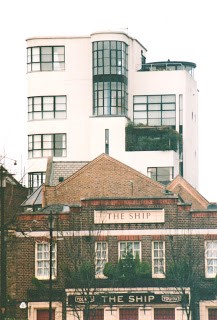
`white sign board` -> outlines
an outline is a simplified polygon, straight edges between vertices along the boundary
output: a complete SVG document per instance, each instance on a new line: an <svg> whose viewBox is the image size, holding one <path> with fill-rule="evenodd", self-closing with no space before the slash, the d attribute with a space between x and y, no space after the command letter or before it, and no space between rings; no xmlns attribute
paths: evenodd
<svg viewBox="0 0 217 320"><path fill-rule="evenodd" d="M97 224L105 224L126 223L164 223L165 221L164 209L159 209L155 210L106 210L101 211L95 210L94 213L94 223Z"/></svg>

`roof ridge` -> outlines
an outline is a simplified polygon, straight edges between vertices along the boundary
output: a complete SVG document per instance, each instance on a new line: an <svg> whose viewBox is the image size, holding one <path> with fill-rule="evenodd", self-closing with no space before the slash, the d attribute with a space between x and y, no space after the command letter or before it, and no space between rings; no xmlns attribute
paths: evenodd
<svg viewBox="0 0 217 320"><path fill-rule="evenodd" d="M114 158L107 154L103 153L97 157L92 160L81 168L66 179L62 182L61 182L57 185L54 187L57 189L61 187L65 184L72 180L75 177L92 166L97 162L104 158L108 159L108 160L118 164L124 167L129 171L133 171L138 175L142 177L147 179L153 186L160 187L162 190L165 189L165 186L158 182L154 180L142 173L133 168L126 164Z"/></svg>

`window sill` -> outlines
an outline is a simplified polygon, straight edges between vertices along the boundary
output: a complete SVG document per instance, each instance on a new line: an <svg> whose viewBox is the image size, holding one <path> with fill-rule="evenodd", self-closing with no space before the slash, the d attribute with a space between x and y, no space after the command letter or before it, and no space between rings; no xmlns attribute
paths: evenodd
<svg viewBox="0 0 217 320"><path fill-rule="evenodd" d="M165 277L165 275L163 274L154 274L153 273L152 278L164 279Z"/></svg>
<svg viewBox="0 0 217 320"><path fill-rule="evenodd" d="M95 275L95 279L107 279L107 277L103 275Z"/></svg>

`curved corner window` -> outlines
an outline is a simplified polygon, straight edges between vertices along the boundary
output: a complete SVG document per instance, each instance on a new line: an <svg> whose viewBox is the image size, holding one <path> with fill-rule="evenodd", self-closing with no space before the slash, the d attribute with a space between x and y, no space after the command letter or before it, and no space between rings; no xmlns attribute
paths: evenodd
<svg viewBox="0 0 217 320"><path fill-rule="evenodd" d="M128 48L126 43L119 41L99 41L97 42L93 42L93 75L114 74L127 76L128 56Z"/></svg>
<svg viewBox="0 0 217 320"><path fill-rule="evenodd" d="M27 72L42 71L60 71L65 69L65 47L63 46L41 46L39 47L31 47L27 48Z"/></svg>
<svg viewBox="0 0 217 320"><path fill-rule="evenodd" d="M98 41L93 43L92 50L93 48L93 116L123 116L127 115L128 97L128 82L127 78L128 64L128 47L126 43L119 41Z"/></svg>
<svg viewBox="0 0 217 320"><path fill-rule="evenodd" d="M125 83L112 81L113 82L109 82L105 81L107 82L98 82L94 83L94 103L93 101L94 108L93 113L95 116L114 115L126 115L127 113L127 86Z"/></svg>

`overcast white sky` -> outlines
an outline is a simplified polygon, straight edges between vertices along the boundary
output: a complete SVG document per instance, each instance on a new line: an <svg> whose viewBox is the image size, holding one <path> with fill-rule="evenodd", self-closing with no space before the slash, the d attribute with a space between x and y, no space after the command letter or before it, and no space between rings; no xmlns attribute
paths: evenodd
<svg viewBox="0 0 217 320"><path fill-rule="evenodd" d="M0 153L17 160L19 165L14 169L11 162L7 162L7 168L20 175L25 171L21 168L26 166L27 151L25 126L27 117L26 82L26 46L25 39L32 36L45 35L51 36L64 35L87 35L95 31L116 30L121 29L139 40L147 49L147 62L163 60L182 60L196 62L195 78L198 84L199 94L199 192L209 201L217 201L217 190L216 186L217 176L217 148L216 144L217 130L216 118L217 114L216 83L217 68L216 55L217 30L216 7L215 0L111 0L107 1L101 0L63 0L59 1L53 0L6 0L1 2L0 7L1 16L0 23L0 34L1 38L0 59L1 63L0 78L1 97L0 102Z"/></svg>

